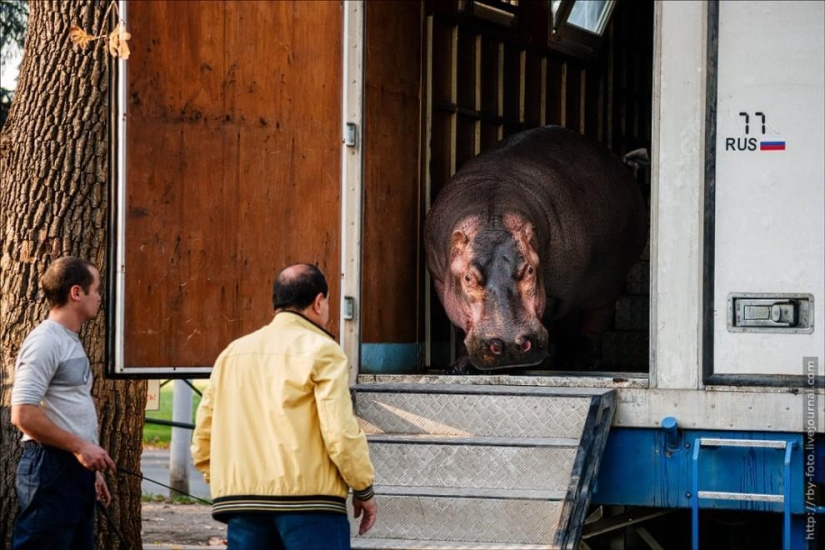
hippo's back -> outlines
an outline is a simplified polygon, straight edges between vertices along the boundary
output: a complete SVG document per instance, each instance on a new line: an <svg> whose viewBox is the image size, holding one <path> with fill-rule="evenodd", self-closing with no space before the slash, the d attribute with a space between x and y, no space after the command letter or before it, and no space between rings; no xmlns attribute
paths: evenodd
<svg viewBox="0 0 825 550"><path fill-rule="evenodd" d="M446 265L443 261L431 262L432 255L447 254L449 240L455 225L468 216L475 215L494 225L508 212L518 212L530 220L534 226L546 289L556 307L547 314L556 317L576 307L589 307L614 300L630 267L638 258L644 243L644 205L638 185L625 165L607 149L571 131L553 125L525 131L509 137L465 164L438 196L428 216L425 229L425 245L428 249L428 263Z"/></svg>

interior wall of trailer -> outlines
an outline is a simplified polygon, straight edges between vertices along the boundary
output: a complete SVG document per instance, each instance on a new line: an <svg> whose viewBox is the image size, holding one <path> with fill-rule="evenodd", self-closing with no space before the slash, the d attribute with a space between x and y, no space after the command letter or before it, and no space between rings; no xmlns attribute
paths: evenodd
<svg viewBox="0 0 825 550"><path fill-rule="evenodd" d="M506 136L528 128L553 124L573 129L603 144L619 155L651 146L651 76L653 52L653 2L619 2L600 52L586 62L548 49L549 2L521 2L517 26L511 29L464 15L459 2L380 2L367 4L366 155L362 373L412 372L444 367L457 357L456 335L426 277L421 250L421 225L428 206L462 164ZM649 352L649 245L629 275L624 294L618 301L615 323L603 341L603 367L608 370L647 372ZM650 172L644 168L636 175L649 202Z"/></svg>
<svg viewBox="0 0 825 550"><path fill-rule="evenodd" d="M130 30L136 38L128 64L126 262L125 361L128 368L210 366L223 348L234 339L267 323L272 317L271 286L279 268L293 262L315 263L327 274L332 296L338 296L339 281L341 66L342 11L336 2L132 1L128 2ZM338 300L330 301L332 331L337 333Z"/></svg>
<svg viewBox="0 0 825 550"><path fill-rule="evenodd" d="M366 21L364 143L364 224L362 266L362 336L361 365L400 373L418 367L419 346L420 232L421 214L418 207L420 196L421 106L422 77L421 70L421 35L422 8L418 2L366 2Z"/></svg>

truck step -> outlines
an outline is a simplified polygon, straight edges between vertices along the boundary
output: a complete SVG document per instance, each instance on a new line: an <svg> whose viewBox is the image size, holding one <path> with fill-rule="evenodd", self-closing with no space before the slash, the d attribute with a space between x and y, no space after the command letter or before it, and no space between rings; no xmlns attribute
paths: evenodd
<svg viewBox="0 0 825 550"><path fill-rule="evenodd" d="M368 435L371 457L376 470L375 491L379 509L379 518L370 533L353 539L353 548L400 550L451 548L468 549L573 549L578 544L593 485L616 403L615 390L602 388L567 388L495 385L468 376L466 383L367 383L354 386L354 409ZM357 525L352 521L352 534L357 534Z"/></svg>
<svg viewBox="0 0 825 550"><path fill-rule="evenodd" d="M518 438L433 436L427 435L369 435L370 453L376 469L376 484L388 486L415 487L430 486L477 489L533 489L566 492L578 447L578 440L570 438ZM417 464L417 468L408 468L407 464Z"/></svg>
<svg viewBox="0 0 825 550"><path fill-rule="evenodd" d="M413 541L393 539L367 539L360 537L352 538L352 550L359 550L551 550L555 547L548 545L522 544L482 543L462 543L450 541Z"/></svg>
<svg viewBox="0 0 825 550"><path fill-rule="evenodd" d="M420 434L466 436L528 437L548 438L553 437L579 439L590 411L591 400L610 393L612 390L600 388L559 388L532 386L520 386L412 384L360 384L355 386L355 410L366 433Z"/></svg>
<svg viewBox="0 0 825 550"><path fill-rule="evenodd" d="M551 544L564 506L565 493L542 491L473 490L436 487L402 488L375 486L375 492L379 508L379 518L372 530L360 538L397 539L419 541L450 541L464 543L542 544ZM353 533L357 532L356 525L353 521L352 526Z"/></svg>

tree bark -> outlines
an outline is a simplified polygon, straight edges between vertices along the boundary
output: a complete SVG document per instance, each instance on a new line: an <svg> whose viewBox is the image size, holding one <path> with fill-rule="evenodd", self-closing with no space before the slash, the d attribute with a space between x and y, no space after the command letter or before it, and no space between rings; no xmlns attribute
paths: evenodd
<svg viewBox="0 0 825 550"><path fill-rule="evenodd" d="M52 0L30 2L29 27L18 87L7 122L0 135L0 543L9 548L13 521L18 511L15 484L16 465L20 455L19 433L10 423L9 403L16 355L25 335L46 317L47 307L38 286L40 278L51 261L66 254L87 258L106 274L108 109L107 54L103 43L94 42L85 50L73 50L67 33L74 23L93 35L101 32L108 0L70 1ZM101 442L118 466L139 473L146 394L145 381L115 381L104 378L106 329L105 305L98 317L85 325L81 333L95 375L94 390L101 430ZM125 547L104 517L97 514L97 548L141 548L141 479L121 473L107 477L113 500L109 512L114 524L126 539Z"/></svg>

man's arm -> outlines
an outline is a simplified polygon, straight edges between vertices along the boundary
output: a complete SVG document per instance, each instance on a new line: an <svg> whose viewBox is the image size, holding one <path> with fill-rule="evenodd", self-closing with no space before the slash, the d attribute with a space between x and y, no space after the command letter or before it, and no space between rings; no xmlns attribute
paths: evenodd
<svg viewBox="0 0 825 550"><path fill-rule="evenodd" d="M313 379L315 383L315 397L323 439L331 459L337 467L343 479L353 490L354 517L361 517L359 532L363 534L373 526L377 511L372 484L374 480L374 469L370 461L366 436L359 426L354 414L348 385L347 358L337 345L328 347L317 361Z"/></svg>
<svg viewBox="0 0 825 550"><path fill-rule="evenodd" d="M99 446L62 429L52 422L41 409L39 405L27 404L17 404L11 406L11 422L18 429L41 444L58 448L72 453L85 468L95 471L102 471L109 470L116 473L116 466L106 451Z"/></svg>

